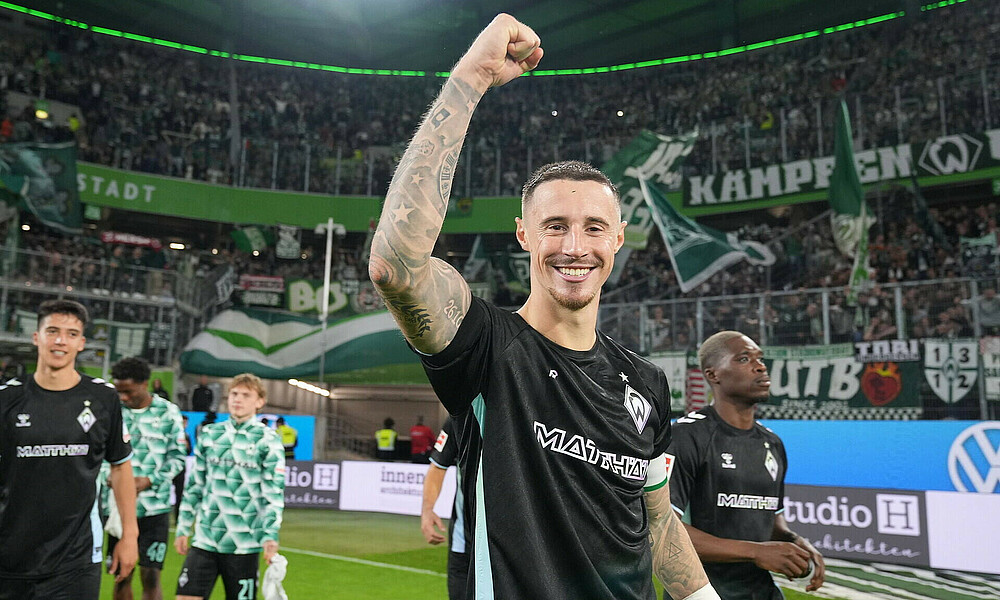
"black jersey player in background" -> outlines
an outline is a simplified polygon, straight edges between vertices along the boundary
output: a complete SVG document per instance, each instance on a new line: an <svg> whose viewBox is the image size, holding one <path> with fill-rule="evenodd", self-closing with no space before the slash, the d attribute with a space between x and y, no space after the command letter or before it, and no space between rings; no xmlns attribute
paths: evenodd
<svg viewBox="0 0 1000 600"><path fill-rule="evenodd" d="M663 453L670 439L669 392L663 372L596 330L600 292L625 237L617 190L603 173L581 162L546 165L530 178L522 195L522 217L516 220L515 237L530 256L531 294L523 307L511 314L471 295L468 285L451 265L430 256L447 210L456 163L474 110L489 88L499 86L536 67L544 54L537 34L511 16L501 14L481 33L453 70L407 149L394 176L373 242L368 271L408 342L423 355L424 367L439 397L452 415L468 414L460 428L463 445L470 430L480 433L478 447L469 446L463 485L473 516L469 593L474 599L536 600L654 600L653 572L675 598L717 598L681 522L670 508Z"/></svg>
<svg viewBox="0 0 1000 600"><path fill-rule="evenodd" d="M111 570L120 582L130 574L137 560L136 491L130 462L131 449L123 422L118 395L111 383L81 375L75 369L76 356L85 346L84 330L88 319L86 309L77 302L54 299L41 304L32 343L38 348L37 370L23 381L13 380L0 387L0 599L77 600L96 600L99 595L103 532L97 509L96 479L103 459L112 463L110 475L123 526L123 536L112 555Z"/></svg>
<svg viewBox="0 0 1000 600"><path fill-rule="evenodd" d="M774 600L784 598L769 571L793 578L805 576L815 567L806 590L815 591L824 583L825 569L822 556L808 541L791 531L783 515L784 487L787 460L783 444L778 436L755 420L755 406L769 398L770 381L761 350L754 341L739 332L723 331L708 338L699 349L700 366L714 394L714 404L677 420L669 449L671 501L678 514L689 513L688 531L713 585L724 600Z"/></svg>
<svg viewBox="0 0 1000 600"><path fill-rule="evenodd" d="M468 525L467 505L464 499L462 465L459 438L456 432L453 418L449 416L446 420L431 449L429 457L430 466L424 480L421 515L421 530L428 543L435 545L446 541L446 533L449 546L447 564L449 600L465 600L469 565L468 540L470 536ZM434 511L434 507L441 492L446 471L450 466L456 466L456 492L452 505L452 511L448 531L444 531L443 524L440 518Z"/></svg>

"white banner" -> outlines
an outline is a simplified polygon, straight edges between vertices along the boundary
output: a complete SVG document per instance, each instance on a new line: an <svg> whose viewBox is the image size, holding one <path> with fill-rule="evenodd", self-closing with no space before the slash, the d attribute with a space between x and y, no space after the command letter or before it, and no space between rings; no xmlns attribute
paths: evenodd
<svg viewBox="0 0 1000 600"><path fill-rule="evenodd" d="M429 468L438 468L428 465L396 462L344 461L341 465L342 469L340 499L340 509L413 515L420 516L422 502L423 482ZM441 492L435 505L435 513L444 518L450 518L453 499L455 494L455 468L451 467L446 474Z"/></svg>

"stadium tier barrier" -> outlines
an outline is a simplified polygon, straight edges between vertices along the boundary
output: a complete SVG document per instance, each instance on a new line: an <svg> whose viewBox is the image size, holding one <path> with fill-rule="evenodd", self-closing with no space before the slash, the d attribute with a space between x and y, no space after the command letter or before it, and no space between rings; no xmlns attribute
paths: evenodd
<svg viewBox="0 0 1000 600"><path fill-rule="evenodd" d="M763 423L783 438L789 458L785 499L720 494L719 501L739 508L783 499L786 517L792 529L810 540L825 556L851 560L995 574L1000 574L993 544L1000 534L1000 421L885 422L768 420ZM370 461L289 461L286 473L285 506L419 515L427 465ZM444 518L450 517L455 488L455 468L450 468L434 511Z"/></svg>

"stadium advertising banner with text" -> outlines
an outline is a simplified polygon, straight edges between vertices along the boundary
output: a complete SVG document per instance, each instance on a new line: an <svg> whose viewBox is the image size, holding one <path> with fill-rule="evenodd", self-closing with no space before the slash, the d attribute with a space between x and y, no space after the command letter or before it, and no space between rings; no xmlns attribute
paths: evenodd
<svg viewBox="0 0 1000 600"><path fill-rule="evenodd" d="M286 462L285 489L285 507L339 509L340 470L340 464L335 462L322 462L295 460Z"/></svg>
<svg viewBox="0 0 1000 600"><path fill-rule="evenodd" d="M979 171L1000 167L1000 128L978 133L967 133L947 135L919 143L869 149L855 153L855 162L862 185L910 178L914 169L917 177L959 176ZM816 158L749 169L737 169L714 175L691 176L684 179L682 199L684 208L715 206L729 206L728 210L745 210L751 206L735 206L802 194L802 201L822 200L829 185L834 163L833 155Z"/></svg>
<svg viewBox="0 0 1000 600"><path fill-rule="evenodd" d="M382 512L420 516L424 478L430 465L389 462L357 461L343 461L340 497L340 509L347 510ZM451 514L451 504L455 494L455 468L448 468L435 510L438 515L448 518Z"/></svg>
<svg viewBox="0 0 1000 600"><path fill-rule="evenodd" d="M771 376L771 398L767 404L760 406L759 414L765 418L857 418L862 415L867 418L898 418L902 416L918 416L921 409L920 399L921 369L918 362L859 362L855 356L855 347L851 344L834 344L829 346L764 347L764 359Z"/></svg>
<svg viewBox="0 0 1000 600"><path fill-rule="evenodd" d="M170 215L213 222L292 226L312 229L332 216L350 232L368 232L370 220L379 218L381 198L354 196L335 196L297 192L241 188L116 169L85 162L77 162L77 189L82 203L150 213ZM520 214L520 199L516 197L499 198L475 198L475 211L460 211L462 218L445 220L443 233L513 232L513 219Z"/></svg>
<svg viewBox="0 0 1000 600"><path fill-rule="evenodd" d="M793 531L809 540L824 557L923 566L929 565L927 516L923 492L910 492L894 490L786 485L784 504L786 520Z"/></svg>

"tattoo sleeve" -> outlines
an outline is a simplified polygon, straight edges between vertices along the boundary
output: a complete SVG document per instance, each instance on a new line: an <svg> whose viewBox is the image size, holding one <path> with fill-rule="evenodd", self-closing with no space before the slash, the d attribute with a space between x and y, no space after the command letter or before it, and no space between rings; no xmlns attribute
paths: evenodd
<svg viewBox="0 0 1000 600"><path fill-rule="evenodd" d="M440 232L447 210L457 163L472 115L482 95L466 82L453 76L446 83L415 134L398 166L388 191L378 226L373 239L368 273L405 336L416 349L429 354L443 350L452 340L468 309L471 299L468 286L457 270L441 260L430 256Z"/></svg>
<svg viewBox="0 0 1000 600"><path fill-rule="evenodd" d="M708 584L708 579L701 562L682 522L670 505L669 486L666 485L654 491L647 492L645 496L647 504L652 553L653 572L671 598L682 599Z"/></svg>

